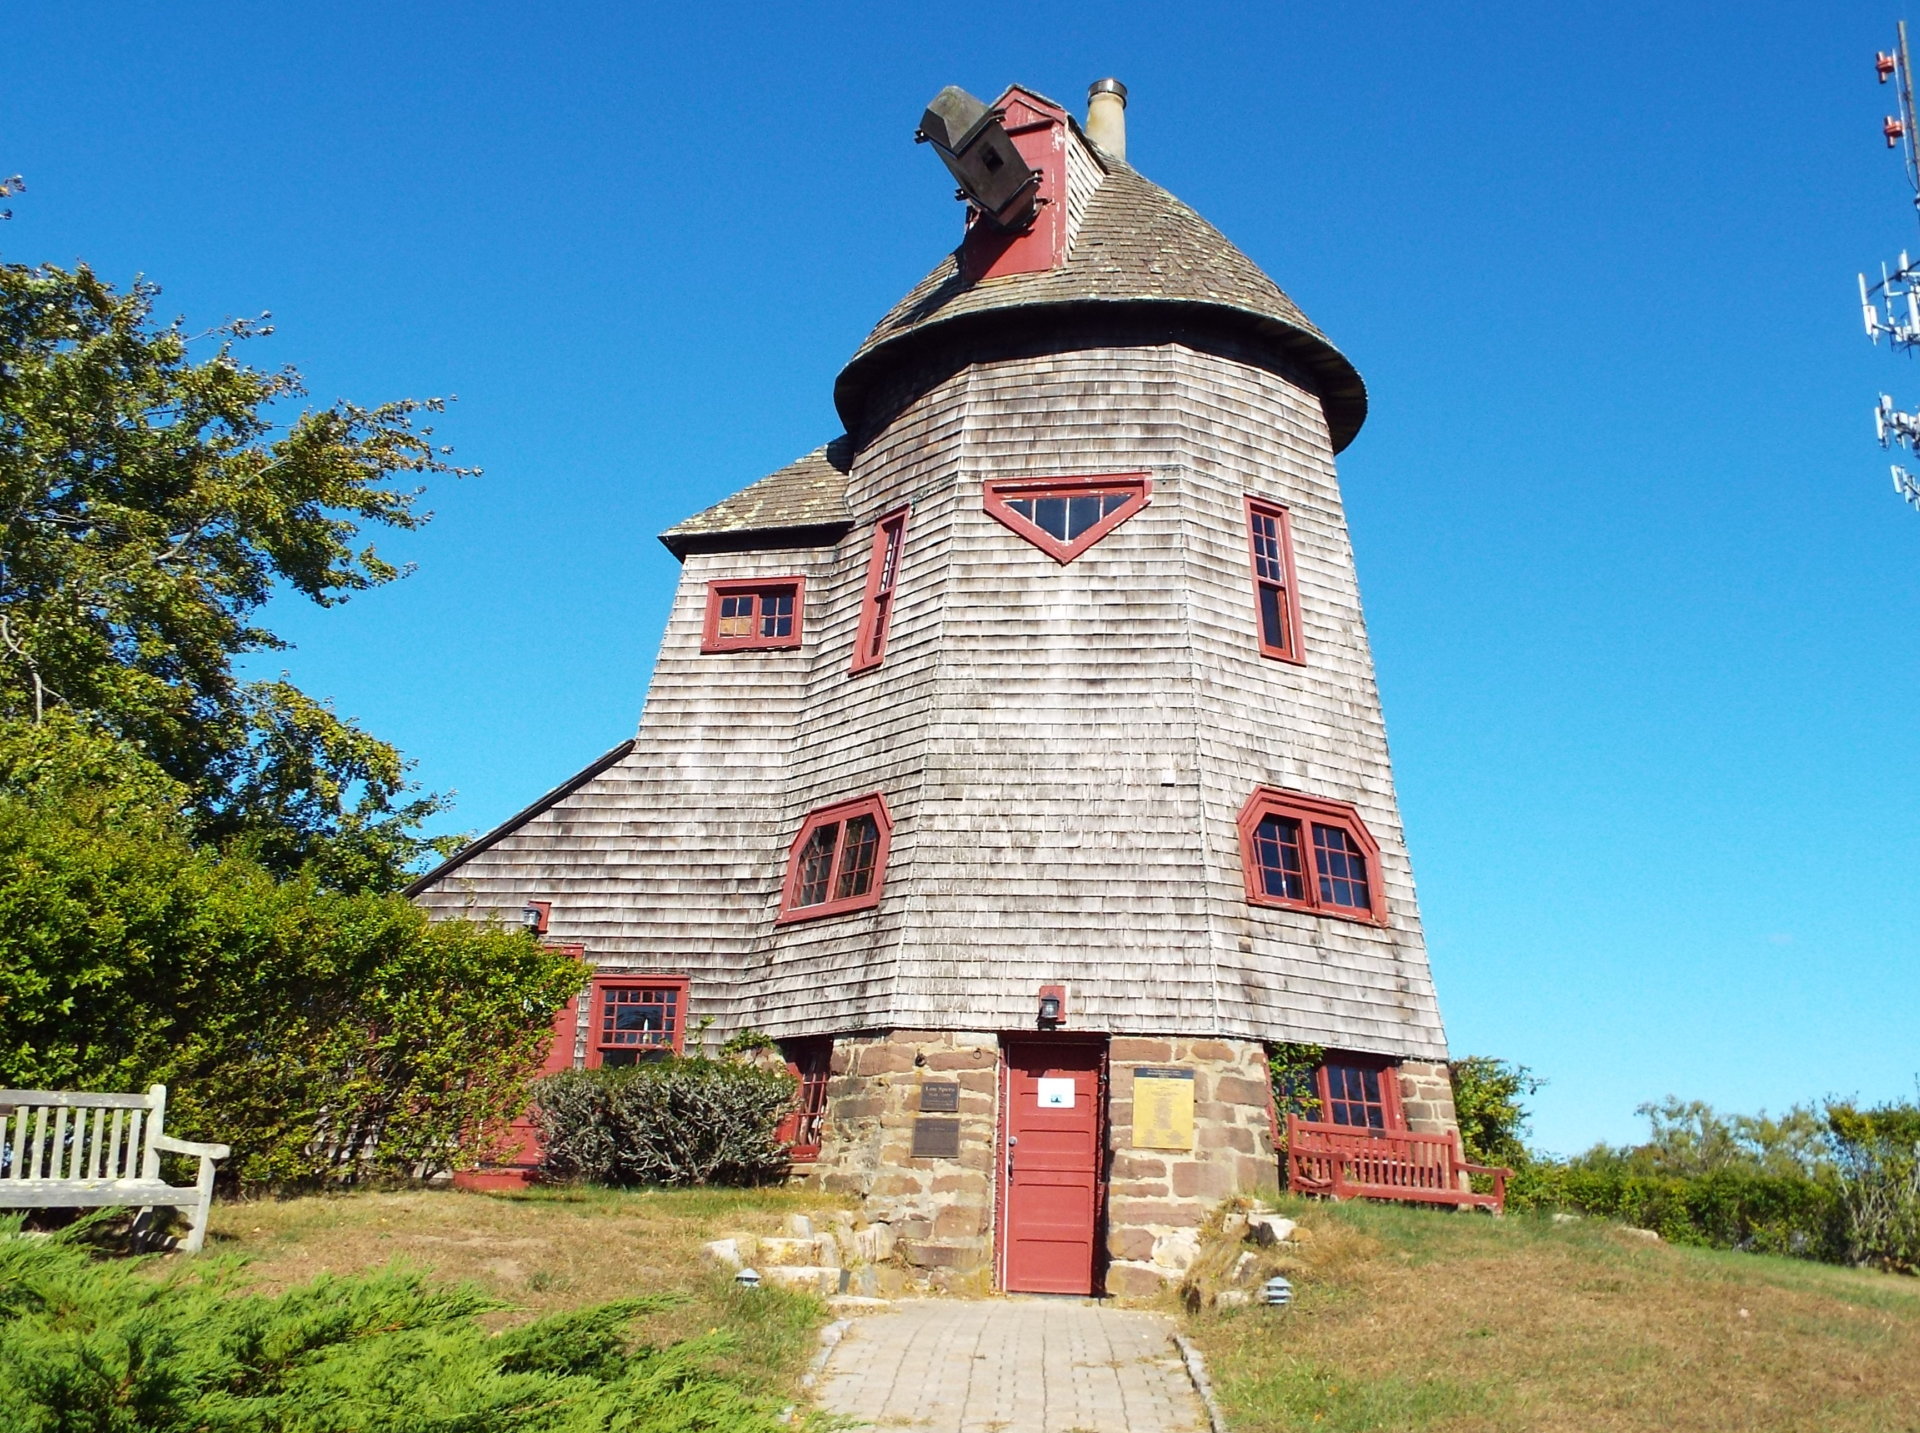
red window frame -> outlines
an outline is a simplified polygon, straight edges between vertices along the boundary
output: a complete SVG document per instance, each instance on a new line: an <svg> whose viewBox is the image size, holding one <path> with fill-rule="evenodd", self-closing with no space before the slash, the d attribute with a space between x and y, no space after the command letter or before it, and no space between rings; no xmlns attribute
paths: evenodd
<svg viewBox="0 0 1920 1433"><path fill-rule="evenodd" d="M817 1160L821 1149L834 1042L830 1035L780 1040L778 1045L789 1073L797 1082L794 1108L783 1118L775 1137L787 1147L789 1160L794 1163L809 1163Z"/></svg>
<svg viewBox="0 0 1920 1433"><path fill-rule="evenodd" d="M1098 475L991 480L982 485L984 510L1014 533L1064 565L1082 554L1150 503L1151 475L1143 472ZM1074 538L1061 538L1039 526L1035 520L1013 509L1012 503L1037 499L1088 499L1112 494L1123 495L1124 503L1104 515Z"/></svg>
<svg viewBox="0 0 1920 1433"><path fill-rule="evenodd" d="M735 650L769 650L793 648L801 646L805 582L801 575L769 578L714 581L707 583L707 595L701 651L708 653ZM774 597L790 600L790 631L781 635L766 635L764 629L767 619L765 604ZM750 601L747 633L722 634L721 622L739 620L738 614L721 615L725 604L744 600Z"/></svg>
<svg viewBox="0 0 1920 1433"><path fill-rule="evenodd" d="M1301 620L1289 514L1284 506L1248 495L1245 500L1249 548L1249 563L1255 599L1254 612L1257 642L1262 656L1297 664L1305 664L1300 633Z"/></svg>
<svg viewBox="0 0 1920 1433"><path fill-rule="evenodd" d="M779 920L785 922L816 919L876 907L881 897L890 843L891 819L883 795L874 793L817 809L805 818L789 849ZM851 842L845 839L849 828L862 821L871 822L867 839Z"/></svg>
<svg viewBox="0 0 1920 1433"><path fill-rule="evenodd" d="M882 516L876 524L870 550L861 611L852 657L851 670L858 673L879 665L884 658L904 547L904 534L910 509L902 507Z"/></svg>
<svg viewBox="0 0 1920 1433"><path fill-rule="evenodd" d="M1305 911L1326 916L1384 925L1386 917L1379 865L1379 848L1356 810L1348 804L1260 786L1243 806L1238 821L1246 895L1251 904ZM1296 891L1273 890L1289 874L1298 876ZM1350 865L1356 855L1364 863L1357 883ZM1364 901L1353 900L1356 884L1364 889ZM1283 839L1289 823L1295 832L1291 843ZM1261 829L1270 820L1280 828L1277 832Z"/></svg>
<svg viewBox="0 0 1920 1433"><path fill-rule="evenodd" d="M585 1068L593 1069L608 1064L607 1055L634 1052L634 1060L616 1059L613 1064L632 1064L651 1054L682 1054L686 1035L689 981L685 975L643 974L606 974L592 977ZM620 1029L619 1012L625 1009L642 1009L655 1005L665 1006L664 1027L657 1032L663 1039L639 1038L656 1032L643 1029Z"/></svg>
<svg viewBox="0 0 1920 1433"><path fill-rule="evenodd" d="M1404 1130L1404 1113L1400 1102L1395 1062L1384 1057L1328 1051L1315 1074L1317 1093L1321 1106L1317 1122L1359 1129Z"/></svg>

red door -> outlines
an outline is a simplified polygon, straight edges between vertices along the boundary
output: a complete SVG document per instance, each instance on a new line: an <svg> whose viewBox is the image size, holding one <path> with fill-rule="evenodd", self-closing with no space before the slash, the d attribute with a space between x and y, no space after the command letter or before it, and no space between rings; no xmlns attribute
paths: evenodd
<svg viewBox="0 0 1920 1433"><path fill-rule="evenodd" d="M1034 1039L1006 1041L1003 1054L1002 1186L1000 1236L1004 1288L1008 1291L1093 1294L1102 1172L1104 1042Z"/></svg>

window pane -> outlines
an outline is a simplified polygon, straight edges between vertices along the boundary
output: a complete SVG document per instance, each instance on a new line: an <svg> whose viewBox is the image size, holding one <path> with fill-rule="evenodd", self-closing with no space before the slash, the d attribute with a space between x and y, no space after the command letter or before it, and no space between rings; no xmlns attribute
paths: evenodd
<svg viewBox="0 0 1920 1433"><path fill-rule="evenodd" d="M872 816L860 815L848 821L839 877L835 889L835 900L843 900L867 894L872 885L878 844L878 825Z"/></svg>
<svg viewBox="0 0 1920 1433"><path fill-rule="evenodd" d="M1255 833L1255 858L1262 889L1267 896L1287 900L1305 900L1306 894L1300 822L1270 815L1260 822Z"/></svg>
<svg viewBox="0 0 1920 1433"><path fill-rule="evenodd" d="M904 523L896 522L887 527L886 542L879 579L876 590L878 595L883 597L891 593L894 585L900 541Z"/></svg>
<svg viewBox="0 0 1920 1433"><path fill-rule="evenodd" d="M755 596L751 594L721 596L719 615L716 631L718 636L724 638L750 637L753 633Z"/></svg>
<svg viewBox="0 0 1920 1433"><path fill-rule="evenodd" d="M826 902L839 832L839 822L818 826L809 837L800 857L798 878L793 903L797 907L817 905Z"/></svg>
<svg viewBox="0 0 1920 1433"><path fill-rule="evenodd" d="M1260 580L1281 584L1285 583L1285 570L1281 547L1279 520L1272 514L1255 511L1250 518L1252 546L1256 575Z"/></svg>
<svg viewBox="0 0 1920 1433"><path fill-rule="evenodd" d="M1376 1069L1330 1064L1326 1068L1329 1099L1328 1118L1331 1123L1360 1127L1385 1128L1385 1121L1380 1072Z"/></svg>
<svg viewBox="0 0 1920 1433"><path fill-rule="evenodd" d="M1313 830L1320 899L1324 904L1357 910L1372 910L1366 858L1353 838L1344 828L1316 825Z"/></svg>
<svg viewBox="0 0 1920 1433"><path fill-rule="evenodd" d="M1068 512L1069 500L1064 498L1041 498L1032 501L1032 519L1038 527L1052 536L1063 541L1068 539Z"/></svg>
<svg viewBox="0 0 1920 1433"><path fill-rule="evenodd" d="M761 635L764 639L790 636L793 629L794 594L792 590L777 590L763 595L762 606Z"/></svg>
<svg viewBox="0 0 1920 1433"><path fill-rule="evenodd" d="M1284 651L1288 649L1287 614L1284 590L1280 587L1263 581L1258 586L1260 616L1263 642L1266 646Z"/></svg>
<svg viewBox="0 0 1920 1433"><path fill-rule="evenodd" d="M671 1046L677 1026L679 990L635 987L608 987L603 991L602 1017L598 1043L603 1047L640 1046Z"/></svg>

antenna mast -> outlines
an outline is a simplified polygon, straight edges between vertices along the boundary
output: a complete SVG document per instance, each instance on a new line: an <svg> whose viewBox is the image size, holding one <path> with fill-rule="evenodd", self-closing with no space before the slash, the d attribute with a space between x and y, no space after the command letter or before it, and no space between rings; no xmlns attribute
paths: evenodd
<svg viewBox="0 0 1920 1433"><path fill-rule="evenodd" d="M1890 349L1912 355L1920 346L1920 268L1903 249L1893 270L1882 264L1880 282L1870 286L1862 273L1857 283L1866 335L1876 346L1882 333L1888 336ZM1899 149L1917 214L1920 218L1920 122L1916 118L1906 22L1898 21L1895 51L1876 53L1875 68L1880 83L1894 82L1898 114L1884 117L1882 130L1888 149ZM1890 395L1882 394L1874 413L1876 432L1883 450L1897 444L1920 452L1920 414L1896 409ZM1900 464L1893 464L1891 471L1896 494L1920 509L1920 482Z"/></svg>

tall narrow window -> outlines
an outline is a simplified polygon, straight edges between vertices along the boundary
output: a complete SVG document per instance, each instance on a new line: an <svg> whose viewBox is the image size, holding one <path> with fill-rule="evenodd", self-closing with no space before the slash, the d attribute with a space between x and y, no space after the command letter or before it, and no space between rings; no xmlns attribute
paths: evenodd
<svg viewBox="0 0 1920 1433"><path fill-rule="evenodd" d="M1257 790L1243 808L1239 820L1247 894L1250 902L1373 922L1385 921L1377 877L1378 847L1356 811L1349 805L1264 787Z"/></svg>
<svg viewBox="0 0 1920 1433"><path fill-rule="evenodd" d="M1146 473L990 481L984 485L984 509L1005 527L1064 564L1086 551L1147 504L1152 484Z"/></svg>
<svg viewBox="0 0 1920 1433"><path fill-rule="evenodd" d="M798 576L766 580L709 582L702 647L705 652L799 647L802 635L802 601L804 580Z"/></svg>
<svg viewBox="0 0 1920 1433"><path fill-rule="evenodd" d="M855 673L880 664L885 652L898 576L908 509L902 508L881 518L874 533L860 619L851 666Z"/></svg>
<svg viewBox="0 0 1920 1433"><path fill-rule="evenodd" d="M1249 497L1246 504L1259 648L1262 655L1295 663L1303 662L1299 630L1299 607L1288 513L1284 507Z"/></svg>
<svg viewBox="0 0 1920 1433"><path fill-rule="evenodd" d="M780 915L782 921L809 919L872 907L879 902L892 823L883 798L877 793L814 811L804 822L791 847Z"/></svg>

